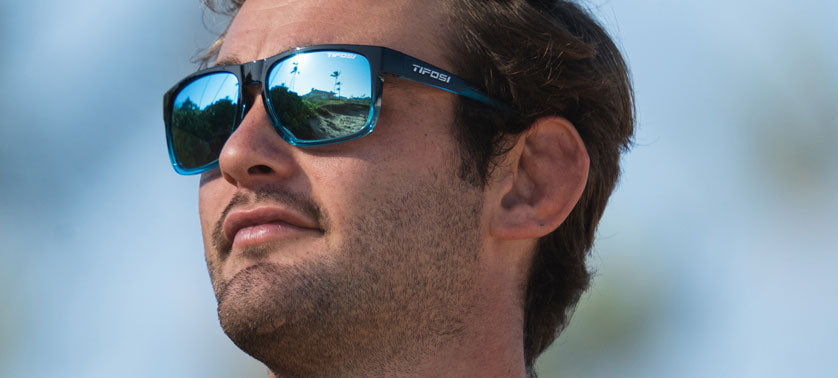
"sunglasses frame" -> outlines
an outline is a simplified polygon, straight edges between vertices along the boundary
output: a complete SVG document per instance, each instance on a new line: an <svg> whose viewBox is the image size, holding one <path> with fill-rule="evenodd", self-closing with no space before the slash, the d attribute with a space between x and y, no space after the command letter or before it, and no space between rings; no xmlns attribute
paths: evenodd
<svg viewBox="0 0 838 378"><path fill-rule="evenodd" d="M380 109L383 81L383 75L391 75L447 91L499 109L506 113L515 111L507 104L492 99L458 76L419 59L389 48L378 46L339 44L326 44L295 48L267 58L236 65L223 65L200 70L182 79L164 94L163 102L166 137L171 162L175 171L183 175L197 174L214 169L218 164L218 158L204 165L194 168L183 167L178 161L175 155L172 137L172 120L175 100L180 91L197 79L215 73L231 73L236 76L239 86L236 115L234 124L230 125L230 136L235 131L248 111L244 92L249 85L259 83L261 87L262 101L273 127L283 140L294 146L313 147L339 143L359 138L371 133L376 124ZM364 56L369 61L371 84L371 96L370 115L364 127L355 133L337 138L311 141L297 138L280 123L268 96L268 75L276 64L297 54L315 52L319 51L348 52Z"/></svg>

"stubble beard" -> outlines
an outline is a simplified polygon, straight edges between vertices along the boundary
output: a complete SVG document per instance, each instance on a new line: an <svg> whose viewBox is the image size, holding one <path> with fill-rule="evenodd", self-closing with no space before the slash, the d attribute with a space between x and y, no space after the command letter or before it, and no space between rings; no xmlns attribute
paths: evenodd
<svg viewBox="0 0 838 378"><path fill-rule="evenodd" d="M310 261L293 265L258 264L241 271L225 284L218 284L213 276L218 302L218 314L223 330L239 348L267 365L276 376L411 375L411 367L444 346L455 343L464 336L474 303L480 300L475 285L478 268L480 193L475 187L453 178L433 185L424 182L401 186L409 189L394 198L365 202L378 204L347 227L350 239L331 255L334 259Z"/></svg>

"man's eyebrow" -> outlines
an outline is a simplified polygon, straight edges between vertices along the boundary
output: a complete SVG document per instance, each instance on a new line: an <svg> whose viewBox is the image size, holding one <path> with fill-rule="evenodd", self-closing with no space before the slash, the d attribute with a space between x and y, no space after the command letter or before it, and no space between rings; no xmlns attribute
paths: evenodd
<svg viewBox="0 0 838 378"><path fill-rule="evenodd" d="M227 57L220 58L215 62L214 66L236 65L240 65L246 62L235 56L225 56ZM271 55L272 56L291 50L295 47L306 46L313 46L313 43L301 43L289 46L276 53Z"/></svg>
<svg viewBox="0 0 838 378"><path fill-rule="evenodd" d="M239 58L232 56L228 57L220 58L215 62L215 66L223 66L234 65L238 65L242 64L241 60Z"/></svg>

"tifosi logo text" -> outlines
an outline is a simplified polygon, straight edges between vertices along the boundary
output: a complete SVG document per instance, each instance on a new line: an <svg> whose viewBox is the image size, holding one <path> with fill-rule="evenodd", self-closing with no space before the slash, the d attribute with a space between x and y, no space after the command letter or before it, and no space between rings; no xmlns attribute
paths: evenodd
<svg viewBox="0 0 838 378"><path fill-rule="evenodd" d="M341 52L329 52L328 55L329 58L335 58L354 59L356 58L356 54Z"/></svg>
<svg viewBox="0 0 838 378"><path fill-rule="evenodd" d="M413 71L422 75L430 76L432 78L446 83L450 83L451 77L447 75L416 64L412 64L413 68Z"/></svg>

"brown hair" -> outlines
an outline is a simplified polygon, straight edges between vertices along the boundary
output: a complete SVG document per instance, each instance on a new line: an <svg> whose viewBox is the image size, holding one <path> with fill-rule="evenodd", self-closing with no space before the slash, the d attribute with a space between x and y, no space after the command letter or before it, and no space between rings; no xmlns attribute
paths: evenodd
<svg viewBox="0 0 838 378"><path fill-rule="evenodd" d="M554 232L540 239L530 270L524 302L524 354L530 374L535 360L554 340L567 323L571 313L591 279L584 260L593 244L596 228L620 173L619 156L628 149L634 128L634 100L627 67L619 51L602 27L575 2L550 0L456 0L451 2L451 51L457 51L449 57L457 74L474 83L482 85L490 96L506 100L519 110L519 115L506 119L494 110L468 100L461 100L456 114L458 138L464 158L463 176L484 186L495 159L505 151L505 140L524 131L540 117L552 115L562 116L573 123L584 143L590 158L589 176L581 198L565 221Z"/></svg>
<svg viewBox="0 0 838 378"><path fill-rule="evenodd" d="M539 117L555 115L564 117L574 124L585 145L590 158L589 176L581 198L565 221L556 230L539 241L529 274L524 303L524 354L528 371L532 376L534 361L555 339L566 324L581 295L589 285L590 277L585 260L593 244L596 228L619 176L619 156L628 149L634 128L634 98L627 67L618 49L608 35L590 14L573 1L555 0L449 0L449 58L456 74L482 87L491 97L506 101L518 110L518 114L510 115L461 97L455 115L455 129L462 157L461 177L475 185L484 186L490 176L496 159L506 151L510 138L523 132ZM234 14L246 0L221 0L223 7L218 7L215 0L203 0L214 12ZM205 64L216 55L224 34L199 59Z"/></svg>

